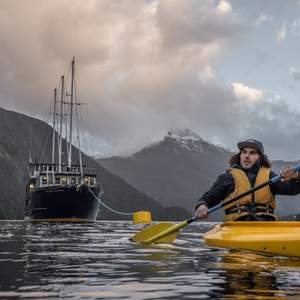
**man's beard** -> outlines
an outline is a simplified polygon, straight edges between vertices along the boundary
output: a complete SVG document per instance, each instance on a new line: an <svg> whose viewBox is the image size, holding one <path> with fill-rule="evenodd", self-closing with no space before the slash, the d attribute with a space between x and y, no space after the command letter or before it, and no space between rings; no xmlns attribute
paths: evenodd
<svg viewBox="0 0 300 300"><path fill-rule="evenodd" d="M257 162L250 164L244 165L246 164L240 164L244 170L249 170L257 164L258 164L258 160Z"/></svg>

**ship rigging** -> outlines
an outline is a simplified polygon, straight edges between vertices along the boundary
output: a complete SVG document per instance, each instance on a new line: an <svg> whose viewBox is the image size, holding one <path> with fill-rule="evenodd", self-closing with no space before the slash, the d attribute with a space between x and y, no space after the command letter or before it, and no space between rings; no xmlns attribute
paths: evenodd
<svg viewBox="0 0 300 300"><path fill-rule="evenodd" d="M26 187L25 204L25 220L45 221L94 221L97 217L99 206L99 201L95 198L99 196L100 190L96 180L96 171L85 166L82 162L81 142L80 139L81 135L80 131L78 111L78 107L83 104L79 102L76 96L75 75L75 58L72 59L71 66L71 76L70 93L65 92L65 77L61 75L60 93L60 97L58 97L57 89L54 89L53 105L52 144L52 148L51 163L44 161L29 163L29 182ZM78 160L76 164L72 163L76 152L78 155ZM76 124L77 133L74 139L74 124ZM76 138L77 143L76 147L72 144ZM63 128L65 132L65 138L63 138Z"/></svg>

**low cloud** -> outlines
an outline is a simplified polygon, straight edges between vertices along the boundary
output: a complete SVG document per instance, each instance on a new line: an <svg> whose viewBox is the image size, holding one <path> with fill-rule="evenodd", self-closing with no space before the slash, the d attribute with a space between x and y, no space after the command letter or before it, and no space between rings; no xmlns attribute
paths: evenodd
<svg viewBox="0 0 300 300"><path fill-rule="evenodd" d="M228 1L222 0L221 0L218 5L216 9L219 13L223 14L227 14L232 12L232 8L231 5Z"/></svg>
<svg viewBox="0 0 300 300"><path fill-rule="evenodd" d="M290 75L296 80L300 80L300 70L299 68L291 67L290 70Z"/></svg>
<svg viewBox="0 0 300 300"><path fill-rule="evenodd" d="M295 37L299 37L300 35L300 19L297 19L293 21L290 26L291 36Z"/></svg>
<svg viewBox="0 0 300 300"><path fill-rule="evenodd" d="M287 23L282 24L281 28L276 32L276 37L278 42L281 42L287 38L299 38L300 36L300 19L296 19L292 21L286 24Z"/></svg>
<svg viewBox="0 0 300 300"><path fill-rule="evenodd" d="M287 33L286 24L282 24L281 28L277 31L276 36L278 42L283 42L281 41L285 40Z"/></svg>
<svg viewBox="0 0 300 300"><path fill-rule="evenodd" d="M263 24L263 23L267 23L272 21L272 17L271 17L267 15L262 13L262 15L261 13L255 21L254 20L254 25L257 26L259 26Z"/></svg>
<svg viewBox="0 0 300 300"><path fill-rule="evenodd" d="M255 102L261 100L263 97L264 96L262 91L254 88L249 87L241 83L233 83L232 85L235 96L239 99L243 99L243 100Z"/></svg>

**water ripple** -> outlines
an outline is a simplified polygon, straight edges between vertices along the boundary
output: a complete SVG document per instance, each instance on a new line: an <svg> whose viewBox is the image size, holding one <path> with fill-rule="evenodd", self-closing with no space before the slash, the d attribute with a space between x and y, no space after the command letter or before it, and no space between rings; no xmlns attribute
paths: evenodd
<svg viewBox="0 0 300 300"><path fill-rule="evenodd" d="M134 225L130 222L97 222L92 224L34 223L4 221L0 223L0 299L24 298L29 299L222 299L278 299L278 297L300 297L300 260L256 254L245 251L232 251L207 247L203 242L201 235L212 227L213 223L197 223L185 228L172 245L143 246L129 241L130 237L143 228L143 225Z"/></svg>

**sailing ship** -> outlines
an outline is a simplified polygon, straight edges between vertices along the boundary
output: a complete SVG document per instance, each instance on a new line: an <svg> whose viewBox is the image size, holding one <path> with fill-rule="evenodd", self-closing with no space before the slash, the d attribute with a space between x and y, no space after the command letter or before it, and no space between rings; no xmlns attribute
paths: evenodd
<svg viewBox="0 0 300 300"><path fill-rule="evenodd" d="M78 117L78 108L82 103L78 102L75 84L75 58L73 58L71 65L71 82L70 93L65 92L65 83L64 76L61 75L60 96L58 101L57 89L54 89L53 112L52 153L52 162L29 162L29 181L26 187L25 200L25 220L34 221L63 221L86 222L95 221L98 213L99 205L98 197L100 193L100 189L97 183L95 170L88 167L82 164L82 154L80 148L80 134L78 125L77 127L77 136L73 137L75 130L75 122ZM76 164L71 162L76 153L78 155ZM77 141L77 149L73 144L73 139ZM66 135L63 139L63 127Z"/></svg>

